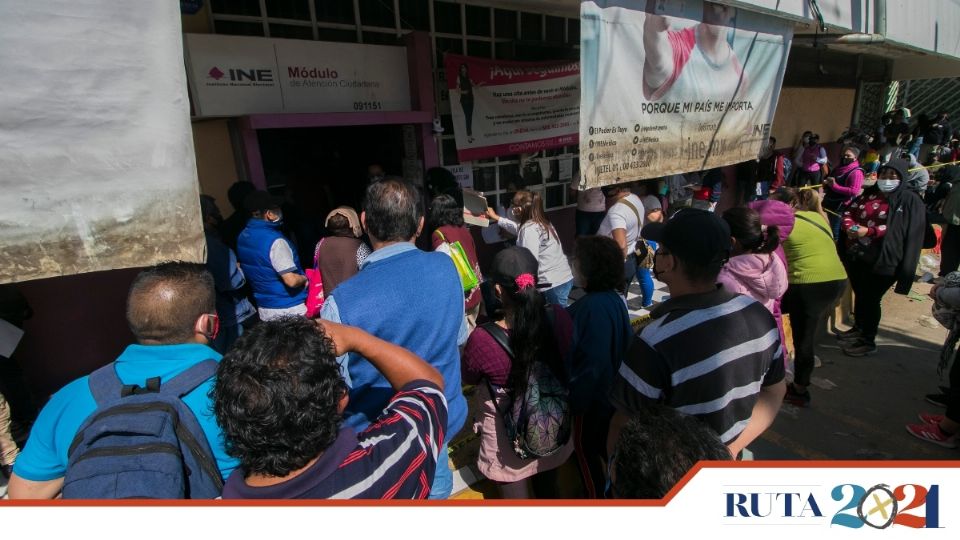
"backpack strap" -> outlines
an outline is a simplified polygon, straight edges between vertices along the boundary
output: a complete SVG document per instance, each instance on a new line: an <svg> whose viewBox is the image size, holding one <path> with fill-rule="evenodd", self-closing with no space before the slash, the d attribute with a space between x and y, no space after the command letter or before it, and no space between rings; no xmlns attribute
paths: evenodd
<svg viewBox="0 0 960 540"><path fill-rule="evenodd" d="M88 380L88 386L98 407L103 405L108 402L118 399L122 396L124 385L116 373L114 361L90 373Z"/></svg>
<svg viewBox="0 0 960 540"><path fill-rule="evenodd" d="M499 344L513 361L514 355L509 343L509 338L504 329L494 322L488 322L479 326L482 328Z"/></svg>
<svg viewBox="0 0 960 540"><path fill-rule="evenodd" d="M216 374L218 363L211 359L207 359L198 363L161 385L160 390L160 394L182 397L188 394Z"/></svg>
<svg viewBox="0 0 960 540"><path fill-rule="evenodd" d="M625 197L625 198L619 200L618 202L626 205L632 210L637 218L638 222L638 228L643 226L643 221L640 215L638 208Z"/></svg>
<svg viewBox="0 0 960 540"><path fill-rule="evenodd" d="M435 234L439 236L440 240L445 243L449 243L445 237L438 227L434 232Z"/></svg>

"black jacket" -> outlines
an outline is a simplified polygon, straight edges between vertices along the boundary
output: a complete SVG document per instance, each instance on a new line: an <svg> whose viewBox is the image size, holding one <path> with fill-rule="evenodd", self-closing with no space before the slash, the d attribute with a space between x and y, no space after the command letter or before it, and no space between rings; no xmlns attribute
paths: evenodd
<svg viewBox="0 0 960 540"><path fill-rule="evenodd" d="M889 167L897 169L903 179L897 188L886 195L890 207L887 223L887 228L878 257L873 269L876 274L895 277L897 281L894 291L899 294L908 294L913 283L926 229L926 209L921 197L907 188L905 167L894 161L880 168ZM868 189L863 196L868 196L872 190L878 190L875 186Z"/></svg>

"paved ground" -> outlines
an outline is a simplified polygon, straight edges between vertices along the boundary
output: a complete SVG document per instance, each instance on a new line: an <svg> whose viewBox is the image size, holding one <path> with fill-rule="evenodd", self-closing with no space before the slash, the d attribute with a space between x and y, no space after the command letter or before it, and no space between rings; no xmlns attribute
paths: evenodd
<svg viewBox="0 0 960 540"><path fill-rule="evenodd" d="M914 438L905 431L905 424L918 422L917 413L924 411L943 413L941 409L924 401L924 394L936 392L938 384L946 384L946 372L942 382L937 375L939 352L947 331L929 317L932 301L926 296L931 285L916 283L910 296L887 294L883 303L883 317L878 341L879 353L872 357L852 358L844 356L831 336L823 336L818 342L818 355L824 364L815 370L812 382L813 401L810 408L800 409L785 404L773 426L751 447L757 459L960 459L960 451L940 447Z"/></svg>

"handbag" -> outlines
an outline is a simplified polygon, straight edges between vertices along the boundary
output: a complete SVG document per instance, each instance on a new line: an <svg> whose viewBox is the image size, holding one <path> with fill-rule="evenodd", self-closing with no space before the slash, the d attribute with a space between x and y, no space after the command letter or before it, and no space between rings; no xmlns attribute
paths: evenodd
<svg viewBox="0 0 960 540"><path fill-rule="evenodd" d="M323 240L322 238L318 243L315 250L314 267L304 271L308 281L307 290L307 297L305 302L306 310L306 317L311 318L317 318L325 301L325 297L322 278L319 268L319 253Z"/></svg>
<svg viewBox="0 0 960 540"><path fill-rule="evenodd" d="M479 285L479 279L462 246L459 241L452 242L448 242L441 231L438 228L435 232L440 238L442 242L435 250L446 253L452 260L457 270L463 289L464 293L469 293Z"/></svg>
<svg viewBox="0 0 960 540"><path fill-rule="evenodd" d="M637 267L643 269L652 269L654 265L654 251L647 242L639 235L635 244L633 253L637 259ZM643 221L636 206L626 199L619 200L632 209L638 220L638 227L642 227Z"/></svg>

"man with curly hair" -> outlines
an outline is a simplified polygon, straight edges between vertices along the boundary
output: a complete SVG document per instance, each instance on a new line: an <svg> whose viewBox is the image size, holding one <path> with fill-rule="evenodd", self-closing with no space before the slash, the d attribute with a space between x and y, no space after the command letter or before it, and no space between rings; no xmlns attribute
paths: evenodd
<svg viewBox="0 0 960 540"><path fill-rule="evenodd" d="M629 499L659 499L664 497L674 486L697 462L706 460L721 461L731 461L730 453L712 429L696 417L684 414L664 405L655 404L642 409L632 416L620 432L611 460L608 496L612 498Z"/></svg>
<svg viewBox="0 0 960 540"><path fill-rule="evenodd" d="M443 379L438 371L410 351L382 340L357 328L326 321L311 321L293 316L262 323L240 338L219 367L214 393L214 412L223 429L228 452L242 464L227 480L223 494L224 499L424 499L429 496L438 460L447 458L440 451L444 444L447 408L443 393ZM383 374L395 393L379 417L360 433L340 425L349 399L348 388L338 368L337 356L351 351L361 355Z"/></svg>

